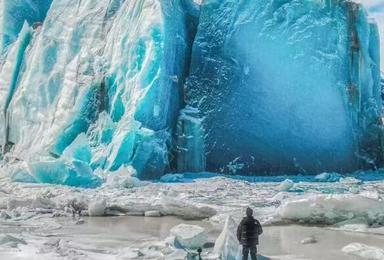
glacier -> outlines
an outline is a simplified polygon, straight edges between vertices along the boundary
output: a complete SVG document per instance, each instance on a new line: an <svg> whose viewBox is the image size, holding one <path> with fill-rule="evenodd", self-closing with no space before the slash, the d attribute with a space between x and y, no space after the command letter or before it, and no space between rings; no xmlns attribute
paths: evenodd
<svg viewBox="0 0 384 260"><path fill-rule="evenodd" d="M350 2L314 1L224 1L210 0L203 3L198 31L194 43L190 74L186 83L187 103L199 111L197 118L203 119L206 157L206 167L209 171L250 173L257 172L268 174L272 172L297 173L331 171L348 172L367 165L373 165L382 160L380 115L381 111L379 45L378 30L375 24L369 21L364 10L360 5Z"/></svg>
<svg viewBox="0 0 384 260"><path fill-rule="evenodd" d="M22 29L25 22L32 26L35 26L43 22L46 16L52 2L52 0L2 0L0 3L0 19L1 23L0 30L0 53L4 53L10 44L16 41Z"/></svg>
<svg viewBox="0 0 384 260"><path fill-rule="evenodd" d="M135 176L141 179L157 179L169 172L220 172L229 174L270 175L280 173L295 174L300 173L313 174L325 171L347 172L381 166L383 162L383 131L381 119L380 46L378 26L368 16L362 5L347 1L330 1L264 0L260 1L208 0L200 2L189 0L63 0L0 0L0 138L2 169L10 174L14 180L95 187L102 183L104 175L126 167L133 167Z"/></svg>

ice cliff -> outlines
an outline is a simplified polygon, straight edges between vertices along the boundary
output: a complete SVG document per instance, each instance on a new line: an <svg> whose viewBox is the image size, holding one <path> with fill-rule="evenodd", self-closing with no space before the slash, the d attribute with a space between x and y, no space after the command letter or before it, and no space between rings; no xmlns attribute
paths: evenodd
<svg viewBox="0 0 384 260"><path fill-rule="evenodd" d="M202 9L198 31L194 42L190 73L186 85L187 103L199 111L198 118L203 118L206 158L206 169L227 172L237 171L252 172L317 172L325 170L348 171L358 168L363 163L373 164L381 160L380 135L381 130L377 128L381 103L379 81L379 40L377 26L367 20L364 9L355 3L339 1L264 1L206 1Z"/></svg>
<svg viewBox="0 0 384 260"><path fill-rule="evenodd" d="M376 24L369 19L361 5L346 1L248 0L204 0L200 5L191 0L52 0L0 0L0 139L4 169L15 179L82 186L95 186L100 183L99 172L113 172L122 167L132 166L140 179L153 179L172 171L215 171L240 174L313 173L324 171L348 171L381 165L383 160L382 141L379 34Z"/></svg>

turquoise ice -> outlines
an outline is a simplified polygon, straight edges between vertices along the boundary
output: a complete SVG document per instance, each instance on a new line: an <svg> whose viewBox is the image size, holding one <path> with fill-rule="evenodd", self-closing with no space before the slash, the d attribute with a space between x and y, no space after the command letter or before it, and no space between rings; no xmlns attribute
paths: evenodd
<svg viewBox="0 0 384 260"><path fill-rule="evenodd" d="M376 24L369 21L362 6L351 2L313 1L234 1L206 0L202 7L198 31L194 43L190 74L187 80L187 104L199 111L198 116L203 122L206 158L206 168L210 171L269 174L277 172L290 173L309 173L327 171L349 172L362 167L373 167L382 160L380 115L381 111L379 56L379 38Z"/></svg>
<svg viewBox="0 0 384 260"><path fill-rule="evenodd" d="M62 175L66 175L72 169L70 157L85 163L93 170L115 171L121 167L132 165L137 169L137 176L144 178L157 178L170 169L170 152L173 132L182 103L182 91L190 53L192 29L186 23L195 19L197 8L194 3L180 0L120 1L67 0L53 2L42 25L30 22L22 32L14 31L20 39L7 42L8 46L4 61L15 67L13 74L18 83L13 83L7 79L9 70L3 65L4 81L2 99L9 99L0 118L2 147L6 158L26 163L20 171L29 172L40 181L44 181L38 169L48 173L55 164L53 173L62 169ZM11 8L18 10L35 9L35 5L25 0L23 9L19 5L24 1L20 1ZM28 18L20 14L18 22L29 22ZM27 32L33 36L31 41L22 40ZM49 157L49 168L45 163ZM1 36L5 42L8 36Z"/></svg>
<svg viewBox="0 0 384 260"><path fill-rule="evenodd" d="M30 26L34 26L38 24L43 22L50 7L52 0L0 0L0 52L1 54L5 52L9 45L16 41L24 23L27 22Z"/></svg>
<svg viewBox="0 0 384 260"><path fill-rule="evenodd" d="M361 5L345 1L250 0L204 0L201 5L191 0L19 0L15 1L1 0L0 6L0 146L5 168L15 180L41 182L88 187L99 186L105 174L111 174L122 167L134 167L137 177L144 179L156 179L169 172L192 172L211 171L240 174L315 173L325 171L347 172L362 168L375 168L383 162L380 83L380 55L379 32L375 23L369 19Z"/></svg>

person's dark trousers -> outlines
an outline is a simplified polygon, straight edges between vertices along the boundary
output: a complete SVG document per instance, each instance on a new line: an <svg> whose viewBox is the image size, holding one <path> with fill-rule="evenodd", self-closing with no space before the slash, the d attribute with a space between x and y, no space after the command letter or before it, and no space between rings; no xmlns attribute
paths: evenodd
<svg viewBox="0 0 384 260"><path fill-rule="evenodd" d="M243 245L243 260L248 260L248 256L250 253L251 257L251 260L257 260L257 250L256 245L251 246L247 246Z"/></svg>

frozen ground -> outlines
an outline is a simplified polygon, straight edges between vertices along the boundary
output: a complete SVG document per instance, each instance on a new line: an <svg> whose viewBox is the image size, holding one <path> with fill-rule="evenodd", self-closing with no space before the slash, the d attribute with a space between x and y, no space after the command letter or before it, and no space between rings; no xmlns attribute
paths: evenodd
<svg viewBox="0 0 384 260"><path fill-rule="evenodd" d="M248 204L255 209L255 214L265 226L260 253L273 259L383 259L384 241L384 182L379 179L384 176L380 171L373 173L344 178L336 174L327 174L314 178L294 177L291 182L280 176L280 182L273 182L268 178L231 178L217 177L193 179L188 175L172 175L165 179L179 182L173 183L153 183L141 182L133 178L116 175L114 179L109 178L104 186L96 189L84 189L49 185L14 183L4 176L0 180L0 233L0 259L184 259L185 251L176 249L170 236L170 229L181 223L194 224L205 228L208 233L208 242L215 242L224 225L227 216L231 216L237 224ZM83 222L72 218L71 204L83 210ZM211 248L207 248L205 259L218 259ZM89 214L96 215L108 215L112 217L85 217ZM202 174L197 177L215 176L208 174ZM229 248L231 243L227 242L225 246ZM227 233L233 233L233 229L229 229Z"/></svg>

